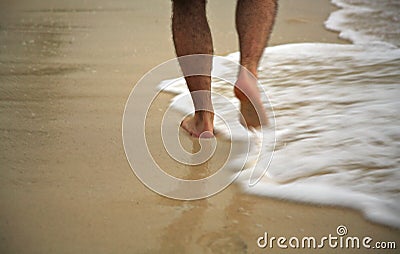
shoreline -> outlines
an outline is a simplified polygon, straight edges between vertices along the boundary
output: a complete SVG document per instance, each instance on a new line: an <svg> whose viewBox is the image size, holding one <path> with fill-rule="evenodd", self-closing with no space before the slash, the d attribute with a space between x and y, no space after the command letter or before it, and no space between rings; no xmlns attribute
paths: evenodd
<svg viewBox="0 0 400 254"><path fill-rule="evenodd" d="M400 239L400 230L372 223L364 219L360 213L347 208L312 205L243 194L234 183L218 194L206 199L195 201L178 201L162 197L145 187L133 173L126 159L121 138L121 124L125 103L134 84L150 69L167 60L175 57L170 30L170 2L159 0L143 2L128 1L110 2L103 0L82 3L78 1L59 2L23 0L19 2L2 6L0 42L3 50L0 59L0 79L4 93L0 93L0 110L2 114L0 139L3 145L1 157L0 188L0 253L220 253L264 253L268 250L257 248L257 239L266 232L276 236L308 236L320 237L335 233L338 225L346 225L350 236L370 236L377 240L394 241ZM349 43L337 38L337 33L326 30L322 24L331 11L337 9L328 1L300 0L281 0L277 21L270 40L271 46L293 42L320 42ZM208 12L216 55L226 55L238 50L236 33L234 29L234 3L227 1L209 1ZM151 110L146 129L150 146L162 164L172 173L191 174L189 168L180 166L163 152L159 129L162 114L173 95L161 93ZM308 253L309 249L288 249L284 252ZM355 253L354 249L339 249L345 253ZM190 146L190 140L182 135L183 142ZM216 156L215 164L222 160L222 156ZM139 161L134 164L140 166L143 162Z"/></svg>

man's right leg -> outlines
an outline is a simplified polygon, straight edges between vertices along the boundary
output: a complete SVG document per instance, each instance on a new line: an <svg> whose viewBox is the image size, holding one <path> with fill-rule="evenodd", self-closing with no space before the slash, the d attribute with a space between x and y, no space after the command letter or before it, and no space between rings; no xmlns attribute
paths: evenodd
<svg viewBox="0 0 400 254"><path fill-rule="evenodd" d="M212 39L210 30L206 16L206 0L173 0L173 8L172 25L173 37L176 53L178 57L196 54L202 54L213 55L213 50ZM210 93L211 85L211 73L212 57L191 57L188 59L180 60L181 69L185 76L189 73L193 73L193 67L197 73L207 73L207 75L203 75L185 77L188 88L192 95L192 99L194 104L195 112L194 116L188 117L182 121L181 126L193 136L210 137L213 135L213 122L214 116ZM195 91L203 91L197 93Z"/></svg>
<svg viewBox="0 0 400 254"><path fill-rule="evenodd" d="M259 61L269 38L275 20L277 5L277 0L238 0L236 12L236 26L239 37L240 51L240 64L244 67L239 70L238 80L235 85L235 94L241 103L241 111L245 125L249 127L256 127L268 124L268 119L264 108L262 104L257 85L257 69Z"/></svg>

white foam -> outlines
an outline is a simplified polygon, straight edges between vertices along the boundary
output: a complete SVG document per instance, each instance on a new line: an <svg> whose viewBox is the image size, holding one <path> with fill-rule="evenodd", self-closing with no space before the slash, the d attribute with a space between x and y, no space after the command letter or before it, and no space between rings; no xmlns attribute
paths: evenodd
<svg viewBox="0 0 400 254"><path fill-rule="evenodd" d="M356 1L346 0L331 0L331 2L340 8L340 10L333 12L325 23L326 28L339 32L340 37L351 41L356 44L383 44L395 46L400 44L398 33L400 33L400 28L398 24L399 11L400 3L395 0L380 1L370 0L360 0Z"/></svg>

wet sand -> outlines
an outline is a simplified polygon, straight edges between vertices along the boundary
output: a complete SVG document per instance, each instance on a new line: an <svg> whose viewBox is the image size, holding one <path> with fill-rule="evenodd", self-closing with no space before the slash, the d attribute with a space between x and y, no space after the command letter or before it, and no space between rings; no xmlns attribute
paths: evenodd
<svg viewBox="0 0 400 254"><path fill-rule="evenodd" d="M164 1L77 1L59 2L26 0L17 2L3 0L0 4L0 139L2 146L0 158L0 253L234 253L297 252L301 250L259 249L255 241L267 231L274 236L310 236L319 237L335 233L338 225L346 225L351 236L370 236L377 240L391 241L400 239L400 231L366 221L358 212L342 208L307 205L241 194L234 184L213 197L197 201L180 201L164 198L146 188L133 174L124 154L121 135L121 123L125 103L133 86L147 71L166 60L175 57L170 32L170 1ZM322 23L334 8L328 1L296 0L281 0L278 18L270 43L274 45L295 42L346 42L338 39L335 33L324 30ZM234 26L234 5L229 1L210 1L208 9L211 28L214 36L216 54L223 55L238 50ZM164 94L159 97L149 121L148 131L152 147L161 150L158 127L163 110L167 107L172 95ZM324 248L324 252L353 253L357 250ZM161 160L170 169L177 167L173 161Z"/></svg>

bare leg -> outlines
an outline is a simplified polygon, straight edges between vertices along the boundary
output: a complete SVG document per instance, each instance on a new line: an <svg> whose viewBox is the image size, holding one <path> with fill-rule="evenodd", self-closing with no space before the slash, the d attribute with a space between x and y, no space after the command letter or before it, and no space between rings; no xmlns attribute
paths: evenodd
<svg viewBox="0 0 400 254"><path fill-rule="evenodd" d="M276 14L277 6L276 0L238 0L236 12L236 26L239 37L240 53L240 64L244 67L239 70L238 80L235 85L235 95L241 102L241 111L245 125L249 127L257 127L268 124L268 119L264 108L261 101L259 91L257 87L257 67L261 56L269 38L274 22Z"/></svg>
<svg viewBox="0 0 400 254"><path fill-rule="evenodd" d="M206 16L206 0L173 0L173 8L172 25L173 37L176 53L178 57L195 54L204 54L213 55L213 50L212 39L210 30ZM213 122L214 116L210 94L211 82L211 70L212 60L209 56L204 58L198 58L194 61L196 68L203 73L207 73L208 75L204 75L185 77L188 88L190 92L201 91L206 91L199 94L192 93L192 98L195 109L195 115L188 117L182 121L181 126L193 136L209 137L213 135ZM194 73L190 69L195 65L190 62L180 60L180 64L184 75L186 76L190 73Z"/></svg>

